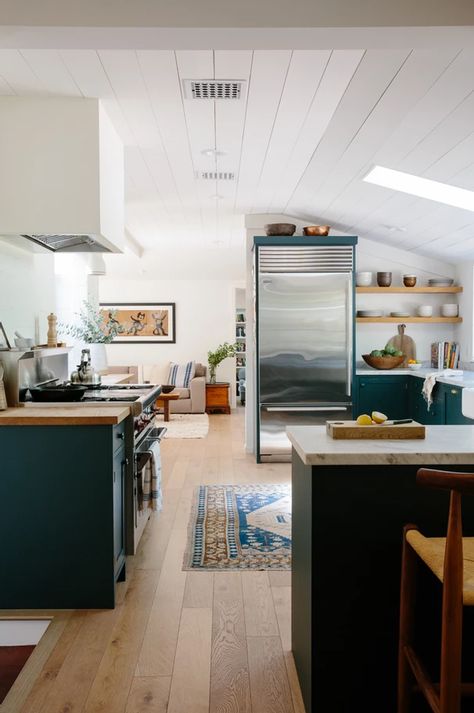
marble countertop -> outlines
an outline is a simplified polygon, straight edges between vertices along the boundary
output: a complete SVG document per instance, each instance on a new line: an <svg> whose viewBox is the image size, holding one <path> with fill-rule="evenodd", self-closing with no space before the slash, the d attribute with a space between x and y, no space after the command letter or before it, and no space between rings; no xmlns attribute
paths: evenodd
<svg viewBox="0 0 474 713"><path fill-rule="evenodd" d="M56 426L85 425L116 425L122 422L130 413L130 407L121 405L115 406L78 406L71 405L63 407L55 406L34 407L28 408L24 407L10 408L4 411L0 411L0 426L43 426L52 425Z"/></svg>
<svg viewBox="0 0 474 713"><path fill-rule="evenodd" d="M417 370L411 370L407 368L384 370L378 370L367 367L360 367L356 369L356 375L365 377L378 376L392 376L396 375L411 376L424 379L427 375L440 370L424 367ZM444 383L462 387L474 387L474 371L463 371L463 374L455 377L438 377L437 381Z"/></svg>
<svg viewBox="0 0 474 713"><path fill-rule="evenodd" d="M426 426L426 438L407 440L335 440L327 435L325 426L294 426L287 430L288 437L299 456L305 465L399 465L410 464L423 465L444 464L448 465L459 464L474 464L474 425L438 426Z"/></svg>

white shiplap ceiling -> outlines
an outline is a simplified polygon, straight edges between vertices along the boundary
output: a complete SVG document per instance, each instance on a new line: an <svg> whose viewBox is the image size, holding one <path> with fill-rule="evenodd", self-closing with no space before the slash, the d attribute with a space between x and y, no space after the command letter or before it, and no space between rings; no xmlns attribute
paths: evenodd
<svg viewBox="0 0 474 713"><path fill-rule="evenodd" d="M147 250L171 243L185 248L190 241L210 247L239 245L243 240L242 215L250 213L283 213L331 225L336 230L357 234L421 253L454 261L474 257L474 213L418 199L362 182L363 175L376 163L474 190L474 51L440 47L435 49L305 50L196 50L188 51L152 50L0 50L0 94L101 97L126 147L126 219L128 232ZM182 79L242 79L245 83L242 101L204 101L187 99L183 93ZM235 180L201 180L195 176L202 171L234 172ZM210 147L225 153L215 158L201 153Z"/></svg>

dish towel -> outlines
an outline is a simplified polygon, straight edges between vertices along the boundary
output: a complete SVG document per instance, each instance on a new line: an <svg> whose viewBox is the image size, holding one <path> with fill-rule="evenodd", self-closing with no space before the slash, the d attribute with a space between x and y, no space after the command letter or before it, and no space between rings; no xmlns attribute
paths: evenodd
<svg viewBox="0 0 474 713"><path fill-rule="evenodd" d="M423 396L427 404L427 410L429 411L432 404L432 392L438 377L451 378L461 376L463 375L463 370L453 369L445 369L441 371L432 372L426 376L423 384L422 391Z"/></svg>
<svg viewBox="0 0 474 713"><path fill-rule="evenodd" d="M159 442L154 442L149 451L150 457L143 470L143 507L149 507L155 511L160 511L162 507L161 463L160 447Z"/></svg>

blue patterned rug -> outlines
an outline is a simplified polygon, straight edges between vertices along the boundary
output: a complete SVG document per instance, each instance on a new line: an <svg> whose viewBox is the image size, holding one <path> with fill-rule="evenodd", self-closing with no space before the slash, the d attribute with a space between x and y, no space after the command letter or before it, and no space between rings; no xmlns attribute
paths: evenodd
<svg viewBox="0 0 474 713"><path fill-rule="evenodd" d="M201 485L195 491L189 527L188 542L183 565L184 570L196 569L207 570L234 569L278 570L291 568L291 497L289 484L255 484L251 485Z"/></svg>

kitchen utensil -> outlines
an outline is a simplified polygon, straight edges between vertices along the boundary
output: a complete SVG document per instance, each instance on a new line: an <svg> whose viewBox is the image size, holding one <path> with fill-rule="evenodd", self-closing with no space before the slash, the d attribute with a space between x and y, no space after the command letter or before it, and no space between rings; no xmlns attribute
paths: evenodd
<svg viewBox="0 0 474 713"><path fill-rule="evenodd" d="M161 385L161 393L163 394L167 394L171 392L175 389L175 385Z"/></svg>
<svg viewBox="0 0 474 713"><path fill-rule="evenodd" d="M8 406L7 407L7 403L5 391L3 379L4 369L2 364L0 362L0 410L6 410Z"/></svg>
<svg viewBox="0 0 474 713"><path fill-rule="evenodd" d="M442 304L441 307L441 316L446 317L457 317L458 315L458 305L457 303L455 304Z"/></svg>
<svg viewBox="0 0 474 713"><path fill-rule="evenodd" d="M81 361L76 370L71 373L71 382L75 384L76 383L91 385L99 385L101 382L101 376L93 369L91 362L90 349L82 349L81 354Z"/></svg>
<svg viewBox="0 0 474 713"><path fill-rule="evenodd" d="M433 313L433 309L431 305L419 305L417 308L417 315L420 317L431 317Z"/></svg>
<svg viewBox="0 0 474 713"><path fill-rule="evenodd" d="M303 234L306 236L327 236L330 230L330 226L323 226L313 225L311 226L307 226L303 227Z"/></svg>
<svg viewBox="0 0 474 713"><path fill-rule="evenodd" d="M413 339L405 334L406 326L405 324L398 324L398 334L389 340L386 346L388 347L392 347L397 350L402 351L405 356L402 363L403 367L407 366L408 359L416 360L416 345Z"/></svg>
<svg viewBox="0 0 474 713"><path fill-rule="evenodd" d="M382 317L383 315L382 311L378 310L358 310L356 314L357 317L365 318L369 318L371 317L373 318Z"/></svg>
<svg viewBox="0 0 474 713"><path fill-rule="evenodd" d="M32 387L29 390L33 401L50 402L65 402L78 401L82 400L87 389L87 386L79 384L67 384L63 385L48 385Z"/></svg>
<svg viewBox="0 0 474 713"><path fill-rule="evenodd" d="M364 426L357 425L356 421L349 421L339 422L327 421L326 426L327 434L334 439L424 439L426 431L425 426L409 419L404 420L400 423L391 423L387 422L379 425L376 424Z"/></svg>
<svg viewBox="0 0 474 713"><path fill-rule="evenodd" d="M378 286L383 287L388 287L391 285L392 279L392 273L390 272L377 272L377 282Z"/></svg>
<svg viewBox="0 0 474 713"><path fill-rule="evenodd" d="M437 287L448 287L453 285L454 281L454 279L444 278L433 278L428 280L428 286Z"/></svg>
<svg viewBox="0 0 474 713"><path fill-rule="evenodd" d="M267 224L264 226L265 232L267 236L292 236L296 229L296 224L278 223L273 223L271 224Z"/></svg>
<svg viewBox="0 0 474 713"><path fill-rule="evenodd" d="M356 285L359 286L370 286L372 282L372 272L365 271L361 271L356 273Z"/></svg>
<svg viewBox="0 0 474 713"><path fill-rule="evenodd" d="M416 285L417 277L416 275L403 275L403 282L404 286L409 287L413 287Z"/></svg>
<svg viewBox="0 0 474 713"><path fill-rule="evenodd" d="M405 358L403 355L398 357L373 357L368 354L362 354L362 357L367 364L373 368L381 370L389 370L401 365Z"/></svg>
<svg viewBox="0 0 474 713"><path fill-rule="evenodd" d="M47 341L48 347L57 347L57 318L54 313L50 313L47 318L48 320L48 326Z"/></svg>

